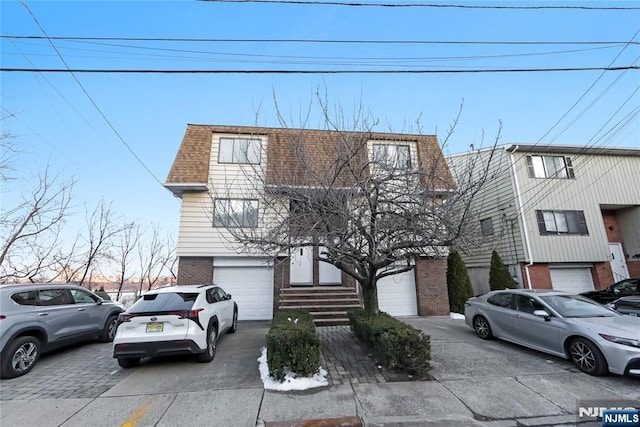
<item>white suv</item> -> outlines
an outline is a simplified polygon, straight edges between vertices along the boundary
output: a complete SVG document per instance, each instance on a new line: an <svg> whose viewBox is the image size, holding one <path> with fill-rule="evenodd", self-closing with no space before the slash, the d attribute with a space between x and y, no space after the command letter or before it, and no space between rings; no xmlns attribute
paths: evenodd
<svg viewBox="0 0 640 427"><path fill-rule="evenodd" d="M238 306L229 295L215 285L189 285L167 287L147 292L135 303L117 318L119 323L114 341L114 350L113 357L118 359L119 365L124 368L137 366L143 357L183 354L196 354L198 362L210 362L214 358L219 335L227 332L234 333L237 329Z"/></svg>

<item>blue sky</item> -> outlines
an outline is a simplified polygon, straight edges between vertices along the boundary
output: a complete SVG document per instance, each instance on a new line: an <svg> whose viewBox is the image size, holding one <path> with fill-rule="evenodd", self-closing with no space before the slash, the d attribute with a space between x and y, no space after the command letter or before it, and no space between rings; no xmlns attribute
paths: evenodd
<svg viewBox="0 0 640 427"><path fill-rule="evenodd" d="M75 74L82 87L67 73L1 72L2 117L2 130L12 134L23 153L17 166L22 179L2 185L2 206L11 206L36 173L46 166L67 178L75 177L74 208L78 220L69 222L70 231L78 227L85 208L102 199L113 202L117 211L128 219L157 223L177 233L180 203L158 183L165 180L188 123L278 126L272 97L275 92L282 113L295 123L320 87L332 102L342 106L348 119L360 103L380 121L377 131L405 131L419 116L423 133L445 135L463 100L462 116L445 153L456 153L481 144L490 145L502 120L503 126L501 142L636 147L640 146L639 100L640 70L518 73L402 74ZM66 68L48 40L9 38L5 36L43 36L35 18L48 36L87 37L245 39L299 39L425 41L623 42L609 45L548 44L536 45L340 43L152 42L104 40L53 40L53 44L71 69L364 70L564 68L638 65L640 54L640 10L550 10L434 8L398 8L177 1L68 1L26 1L33 17L20 2L1 0L1 62L3 68ZM561 1L535 4L640 7L640 1ZM533 0L526 2L445 2L466 5L533 5ZM310 126L322 127L319 115L312 115ZM150 171L146 171L127 145ZM554 126L576 104L566 117Z"/></svg>

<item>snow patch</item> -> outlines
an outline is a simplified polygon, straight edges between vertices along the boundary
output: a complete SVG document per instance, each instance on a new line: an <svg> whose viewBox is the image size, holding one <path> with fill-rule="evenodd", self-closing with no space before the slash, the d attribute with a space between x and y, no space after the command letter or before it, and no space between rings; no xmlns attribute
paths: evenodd
<svg viewBox="0 0 640 427"><path fill-rule="evenodd" d="M263 346L261 355L257 360L259 363L259 371L265 389L270 390L282 391L305 390L312 388L328 386L327 371L320 367L319 372L311 377L296 378L296 373L289 371L287 371L283 382L280 382L270 376L267 361L267 349Z"/></svg>
<svg viewBox="0 0 640 427"><path fill-rule="evenodd" d="M450 318L453 319L460 320L464 320L465 318L466 317L462 314L458 313L450 313Z"/></svg>

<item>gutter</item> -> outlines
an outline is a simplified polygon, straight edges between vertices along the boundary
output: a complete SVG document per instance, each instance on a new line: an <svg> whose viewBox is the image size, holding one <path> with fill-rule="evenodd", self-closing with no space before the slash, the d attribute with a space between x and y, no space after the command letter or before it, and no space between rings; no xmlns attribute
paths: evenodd
<svg viewBox="0 0 640 427"><path fill-rule="evenodd" d="M510 146L508 150L510 153L511 167L514 180L517 204L517 208L520 212L520 219L522 223L523 233L522 233L528 257L528 264L525 265L525 270L527 285L528 289L532 289L530 272L528 268L534 264L530 243L527 233L526 217L522 208L522 203L518 180L513 155L518 149L520 145Z"/></svg>

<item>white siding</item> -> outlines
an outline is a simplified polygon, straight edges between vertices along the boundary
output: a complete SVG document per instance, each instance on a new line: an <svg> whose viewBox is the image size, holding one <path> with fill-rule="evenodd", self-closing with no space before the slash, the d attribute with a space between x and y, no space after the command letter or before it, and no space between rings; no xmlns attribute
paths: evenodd
<svg viewBox="0 0 640 427"><path fill-rule="evenodd" d="M525 157L527 153L515 153L517 171L527 224L527 230L535 262L604 262L609 260L608 242L601 214L601 206L627 206L640 204L640 186L631 184L640 174L640 157L629 156L587 155L567 154L572 160L575 179L538 179L529 177ZM535 214L535 210L575 210L584 212L588 230L588 236L572 235L540 235Z"/></svg>

